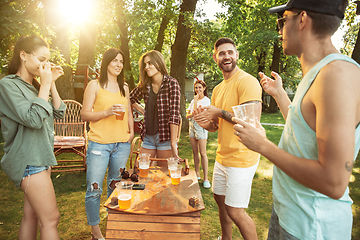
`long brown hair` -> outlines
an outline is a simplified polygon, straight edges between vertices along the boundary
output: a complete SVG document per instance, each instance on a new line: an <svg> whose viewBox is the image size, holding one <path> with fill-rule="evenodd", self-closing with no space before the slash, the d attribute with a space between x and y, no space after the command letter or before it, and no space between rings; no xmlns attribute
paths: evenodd
<svg viewBox="0 0 360 240"><path fill-rule="evenodd" d="M163 56L159 51L155 50L150 50L152 51L147 52L140 57L139 64L140 80L138 85L139 87L142 91L146 91L146 86L152 82L152 78L148 76L145 70L145 66L144 59L145 57L149 57L151 62L155 67L158 71L164 75L168 75L168 71L167 70L165 61Z"/></svg>
<svg viewBox="0 0 360 240"><path fill-rule="evenodd" d="M115 59L118 54L121 54L123 58L123 62L124 60L124 55L122 51L118 49L114 48L108 48L103 55L100 72L99 82L101 87L104 88L105 85L107 85L108 79L107 72L107 68L113 59ZM122 95L125 96L125 92L124 87L125 77L124 70L123 68L121 72L117 77L117 81ZM124 62L122 63L125 64Z"/></svg>

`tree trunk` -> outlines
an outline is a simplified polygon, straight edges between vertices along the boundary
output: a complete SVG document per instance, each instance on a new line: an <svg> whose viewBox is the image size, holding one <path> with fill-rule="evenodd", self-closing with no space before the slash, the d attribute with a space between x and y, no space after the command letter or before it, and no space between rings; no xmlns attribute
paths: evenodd
<svg viewBox="0 0 360 240"><path fill-rule="evenodd" d="M75 95L73 86L72 75L72 70L70 66L70 46L69 39L68 26L64 22L59 15L57 10L56 1L46 0L43 1L45 13L45 24L52 26L55 33L57 37L52 41L51 48L54 49L58 49L63 56L66 66L62 66L64 70L64 75L59 78L56 82L57 89L61 98L64 99L75 99Z"/></svg>
<svg viewBox="0 0 360 240"><path fill-rule="evenodd" d="M191 35L191 28L187 27L185 23L188 17L193 17L195 11L197 0L183 0L183 1L180 7L180 13L177 26L177 30L174 45L173 43L172 50L170 75L178 80L180 86L182 90L181 93L181 101L180 105L181 107L180 112L183 120L182 129L188 129L188 122L186 118L185 92L185 80L186 72L187 52L190 39Z"/></svg>
<svg viewBox="0 0 360 240"><path fill-rule="evenodd" d="M274 48L272 61L271 70L275 72L279 73L280 56L281 52L281 51L278 45L278 41L277 40L274 44ZM273 113L274 113L278 112L278 108L277 104L275 100L271 95L270 97L270 101L268 109L268 112Z"/></svg>
<svg viewBox="0 0 360 240"><path fill-rule="evenodd" d="M118 11L118 19L117 24L119 28L120 32L120 36L121 46L120 48L124 54L125 59L124 60L125 79L126 81L129 85L130 91L135 87L134 78L131 71L132 71L131 67L130 54L129 46L128 29L126 18L124 11L124 4L123 0L121 0L120 2L119 0Z"/></svg>
<svg viewBox="0 0 360 240"><path fill-rule="evenodd" d="M257 57L256 58L258 62L258 67L257 72L263 72L265 68L265 60L266 54L263 50L260 55ZM268 108L265 100L264 91L262 91L262 111L266 111L267 109Z"/></svg>
<svg viewBox="0 0 360 240"><path fill-rule="evenodd" d="M360 31L358 31L358 34L356 42L353 50L352 55L351 57L358 63L360 64L360 40L359 35L360 37Z"/></svg>
<svg viewBox="0 0 360 240"><path fill-rule="evenodd" d="M96 33L96 27L94 27L96 23L94 22L90 22L88 23L84 23L82 27L80 29L79 50L78 60L77 65L81 64L88 65L93 68L95 64L95 49L96 43L95 45Z"/></svg>
<svg viewBox="0 0 360 240"><path fill-rule="evenodd" d="M163 44L164 38L164 33L166 29L169 22L169 19L166 14L165 14L162 19L162 21L159 30L157 38L157 43L154 49L160 52L161 52Z"/></svg>

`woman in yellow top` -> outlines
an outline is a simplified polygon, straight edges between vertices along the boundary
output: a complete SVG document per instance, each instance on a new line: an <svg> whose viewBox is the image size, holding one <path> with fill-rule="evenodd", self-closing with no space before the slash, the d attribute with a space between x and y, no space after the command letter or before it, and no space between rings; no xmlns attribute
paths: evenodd
<svg viewBox="0 0 360 240"><path fill-rule="evenodd" d="M127 162L130 151L130 144L134 136L133 121L129 98L129 90L128 86L124 81L124 73L123 69L124 63L124 55L119 49L111 48L104 53L101 66L99 79L91 81L85 90L83 103L82 118L85 121L90 121L90 130L88 134L87 165L87 190L85 198L85 205L88 224L92 226L92 239L104 239L99 227L100 219L99 212L103 181L108 168L107 183L107 196L109 197L113 191L111 182L118 179L120 168L124 168ZM124 111L124 114L119 112Z"/></svg>

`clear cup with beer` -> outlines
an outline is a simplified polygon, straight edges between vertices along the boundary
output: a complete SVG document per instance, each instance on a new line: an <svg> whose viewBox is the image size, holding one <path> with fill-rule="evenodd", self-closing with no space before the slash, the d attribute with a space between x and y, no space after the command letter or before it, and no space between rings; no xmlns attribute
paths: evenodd
<svg viewBox="0 0 360 240"><path fill-rule="evenodd" d="M128 181L123 181L116 183L116 190L118 194L118 204L120 209L127 209L131 207L132 190L133 184L132 182Z"/></svg>
<svg viewBox="0 0 360 240"><path fill-rule="evenodd" d="M180 180L182 171L182 166L180 165L176 165L178 166L172 166L170 167L170 171L171 181L172 185L178 185L180 184Z"/></svg>
<svg viewBox="0 0 360 240"><path fill-rule="evenodd" d="M169 157L171 158L167 158L168 169L169 175L170 176L171 176L170 171L170 167L174 167L178 166L179 159L175 157Z"/></svg>
<svg viewBox="0 0 360 240"><path fill-rule="evenodd" d="M119 120L123 120L125 113L126 109L126 105L120 104L116 104L117 107L115 111L116 115L116 119Z"/></svg>
<svg viewBox="0 0 360 240"><path fill-rule="evenodd" d="M139 156L139 174L141 178L147 178L149 172L150 162L150 158L151 154L149 153L140 153Z"/></svg>
<svg viewBox="0 0 360 240"><path fill-rule="evenodd" d="M248 103L245 103L240 105L234 106L232 108L234 112L235 117L239 118L246 122L251 124L251 125L255 126L255 120L259 112L260 114L261 112L261 103L259 102L252 102Z"/></svg>

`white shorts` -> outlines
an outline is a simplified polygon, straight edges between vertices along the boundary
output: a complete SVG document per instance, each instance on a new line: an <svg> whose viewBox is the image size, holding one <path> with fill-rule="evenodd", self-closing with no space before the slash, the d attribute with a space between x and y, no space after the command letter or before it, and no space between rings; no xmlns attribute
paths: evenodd
<svg viewBox="0 0 360 240"><path fill-rule="evenodd" d="M259 161L253 166L246 168L226 167L215 161L215 164L213 174L212 189L214 194L219 195L225 195L225 204L228 206L238 208L248 208L251 192L252 181L257 168L259 163Z"/></svg>

